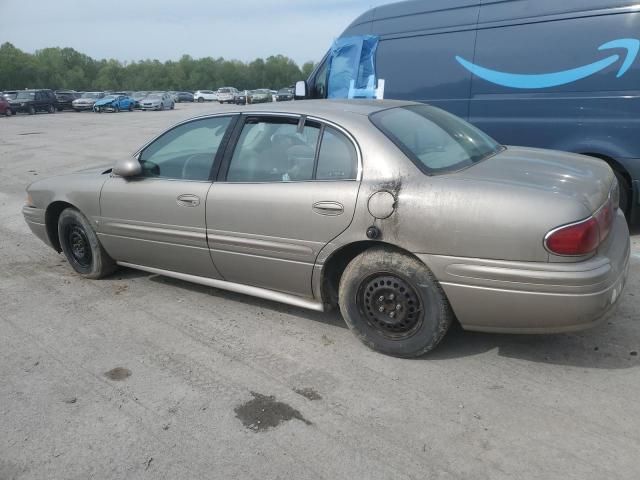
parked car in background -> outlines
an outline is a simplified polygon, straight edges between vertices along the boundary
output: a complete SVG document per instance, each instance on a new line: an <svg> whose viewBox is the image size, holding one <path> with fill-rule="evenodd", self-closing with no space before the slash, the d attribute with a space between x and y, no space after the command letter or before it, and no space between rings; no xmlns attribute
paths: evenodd
<svg viewBox="0 0 640 480"><path fill-rule="evenodd" d="M415 357L434 349L456 319L466 330L509 333L560 333L592 327L623 297L630 261L630 236L624 216L618 207L618 184L612 168L599 159L550 150L503 146L470 124L438 108L410 101L300 101L295 103L258 106L191 119L170 128L131 157L124 157L110 169L101 168L37 181L29 185L23 215L34 234L67 257L69 266L86 278L96 279L112 273L119 265L320 311L338 306L349 328L369 347L394 356Z"/></svg>
<svg viewBox="0 0 640 480"><path fill-rule="evenodd" d="M229 103L235 103L235 96L238 92L237 88L231 87L223 87L218 89L216 93L217 99L220 104Z"/></svg>
<svg viewBox="0 0 640 480"><path fill-rule="evenodd" d="M209 101L217 101L217 96L216 92L209 90L199 90L194 93L194 101L200 102Z"/></svg>
<svg viewBox="0 0 640 480"><path fill-rule="evenodd" d="M83 92L79 98L72 101L72 107L74 111L79 112L85 110L92 110L96 101L101 98L105 96L104 92Z"/></svg>
<svg viewBox="0 0 640 480"><path fill-rule="evenodd" d="M14 100L10 100L10 106L13 112L24 112L32 115L39 111L45 111L49 113L55 113L58 108L58 103L55 95L53 91L49 89L33 89L31 90L20 90Z"/></svg>
<svg viewBox="0 0 640 480"><path fill-rule="evenodd" d="M0 96L0 115L10 116L15 114L15 113L11 108L9 101L2 96Z"/></svg>
<svg viewBox="0 0 640 480"><path fill-rule="evenodd" d="M234 103L237 105L246 105L248 102L248 92L249 91L245 90L244 91L240 91L235 95L234 99Z"/></svg>
<svg viewBox="0 0 640 480"><path fill-rule="evenodd" d="M283 88L278 91L276 97L276 101L280 102L283 101L290 101L294 99L294 92L293 88Z"/></svg>
<svg viewBox="0 0 640 480"><path fill-rule="evenodd" d="M18 91L14 90L3 91L2 96L8 101L9 101L16 98Z"/></svg>
<svg viewBox="0 0 640 480"><path fill-rule="evenodd" d="M150 94L146 97L140 101L140 103L142 110L157 110L174 109L175 103L171 95L166 92L159 92L157 93L155 92Z"/></svg>
<svg viewBox="0 0 640 480"><path fill-rule="evenodd" d="M466 119L503 143L570 151L603 159L613 168L621 187L621 208L632 222L640 222L640 135L629 134L640 122L640 97L637 93L640 75L640 13L637 0L584 0L573 2L545 0L487 2L478 0L416 0L379 6L358 17L342 34L308 79L306 97L311 98L344 98L350 96L350 81L357 83L351 91L352 96L372 97L376 92L387 98L428 102ZM353 55L354 50L363 52L359 58Z"/></svg>
<svg viewBox="0 0 640 480"><path fill-rule="evenodd" d="M194 94L193 94L189 92L183 91L181 92L177 92L176 98L178 103L183 102L194 102Z"/></svg>
<svg viewBox="0 0 640 480"><path fill-rule="evenodd" d="M100 113L108 111L119 112L124 110L133 111L135 102L135 100L129 96L116 94L107 95L96 101L93 108L94 112Z"/></svg>
<svg viewBox="0 0 640 480"><path fill-rule="evenodd" d="M138 109L141 108L140 103L141 100L151 93L152 92L146 91L137 91L132 94L132 98L134 99L134 108Z"/></svg>
<svg viewBox="0 0 640 480"><path fill-rule="evenodd" d="M270 90L270 92L272 96L272 102L276 102L277 100L276 101L277 94L277 90Z"/></svg>
<svg viewBox="0 0 640 480"><path fill-rule="evenodd" d="M56 90L55 95L58 102L58 111L61 111L65 109L73 109L72 104L73 100L80 98L81 94L75 91L67 90Z"/></svg>
<svg viewBox="0 0 640 480"><path fill-rule="evenodd" d="M258 89L256 90L250 91L248 97L249 103L253 104L262 103L268 103L273 101L272 94L270 90L266 89Z"/></svg>

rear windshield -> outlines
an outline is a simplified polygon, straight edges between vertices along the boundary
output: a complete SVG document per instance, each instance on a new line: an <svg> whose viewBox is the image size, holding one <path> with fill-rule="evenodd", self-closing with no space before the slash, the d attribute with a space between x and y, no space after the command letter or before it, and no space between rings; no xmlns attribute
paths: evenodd
<svg viewBox="0 0 640 480"><path fill-rule="evenodd" d="M440 109L426 105L412 105L384 110L370 115L371 122L377 127L403 151L424 173L435 174L456 171L472 165L499 152L504 148L489 136L463 120Z"/></svg>

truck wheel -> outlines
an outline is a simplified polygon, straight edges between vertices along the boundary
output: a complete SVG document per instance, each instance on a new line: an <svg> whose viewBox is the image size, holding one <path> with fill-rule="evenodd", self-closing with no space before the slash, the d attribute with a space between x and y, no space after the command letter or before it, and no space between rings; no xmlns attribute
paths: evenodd
<svg viewBox="0 0 640 480"><path fill-rule="evenodd" d="M61 214L58 221L58 233L61 247L69 263L75 271L84 277L94 279L101 278L115 271L117 266L113 259L107 254L98 239L89 221L77 210L73 208L67 208Z"/></svg>
<svg viewBox="0 0 640 480"><path fill-rule="evenodd" d="M389 355L408 358L421 356L436 347L448 330L453 320L454 316L445 294L438 282L428 268L416 258L396 251L383 248L374 248L364 252L350 262L341 277L339 288L339 302L340 310L348 326L364 344L375 350Z"/></svg>
<svg viewBox="0 0 640 480"><path fill-rule="evenodd" d="M620 208L623 212L628 219L631 211L630 206L631 190L629 185L627 181L622 174L615 170L614 169L614 173L617 179L619 186L620 197L619 204Z"/></svg>
<svg viewBox="0 0 640 480"><path fill-rule="evenodd" d="M34 106L33 105L29 105L28 110L28 114L30 115L34 115L36 114L36 110Z"/></svg>

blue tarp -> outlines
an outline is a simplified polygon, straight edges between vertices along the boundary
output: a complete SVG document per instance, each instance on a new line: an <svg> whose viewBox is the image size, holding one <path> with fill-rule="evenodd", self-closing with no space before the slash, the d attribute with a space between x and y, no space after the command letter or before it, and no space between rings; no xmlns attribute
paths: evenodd
<svg viewBox="0 0 640 480"><path fill-rule="evenodd" d="M335 41L331 49L329 64L328 87L327 85L328 98L376 98L376 87L377 81L375 67L375 56L379 38L372 35L366 35L341 38Z"/></svg>

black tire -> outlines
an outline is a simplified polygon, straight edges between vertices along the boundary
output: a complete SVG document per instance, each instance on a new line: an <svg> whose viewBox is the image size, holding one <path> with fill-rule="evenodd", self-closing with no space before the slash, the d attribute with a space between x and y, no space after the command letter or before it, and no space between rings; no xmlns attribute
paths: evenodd
<svg viewBox="0 0 640 480"><path fill-rule="evenodd" d="M28 114L30 115L34 115L36 114L36 110L34 106L33 105L29 105L28 108Z"/></svg>
<svg viewBox="0 0 640 480"><path fill-rule="evenodd" d="M627 218L630 218L631 208L631 189L626 179L622 174L615 170L614 171L619 185L620 199L619 204L620 208L623 212Z"/></svg>
<svg viewBox="0 0 640 480"><path fill-rule="evenodd" d="M18 113L17 112L13 110L11 110L11 115L14 116Z"/></svg>
<svg viewBox="0 0 640 480"><path fill-rule="evenodd" d="M453 321L454 316L445 294L438 282L428 268L416 258L387 248L374 248L364 252L350 262L341 277L339 288L339 302L340 310L348 326L363 343L374 350L393 356L408 358L421 356L435 348L445 335Z"/></svg>
<svg viewBox="0 0 640 480"><path fill-rule="evenodd" d="M6 108L5 112L5 116L7 116L8 117L13 115L13 113L11 109L10 108Z"/></svg>
<svg viewBox="0 0 640 480"><path fill-rule="evenodd" d="M174 110L175 107L175 103L172 102L170 108L172 110Z"/></svg>
<svg viewBox="0 0 640 480"><path fill-rule="evenodd" d="M61 247L69 263L76 272L86 278L95 279L101 278L114 272L117 266L113 259L108 255L100 243L89 221L77 210L73 208L67 208L61 214L58 221L58 233Z"/></svg>
<svg viewBox="0 0 640 480"><path fill-rule="evenodd" d="M47 112L50 114L52 114L56 112L56 107L52 104L50 104L47 109Z"/></svg>
<svg viewBox="0 0 640 480"><path fill-rule="evenodd" d="M203 97L199 97L197 100L198 103L202 103L204 102L204 98Z"/></svg>

